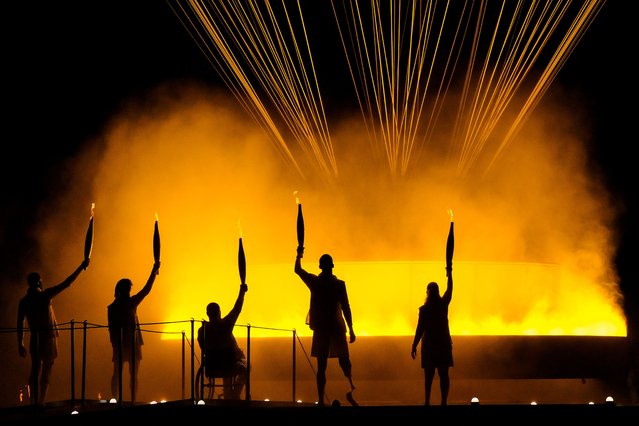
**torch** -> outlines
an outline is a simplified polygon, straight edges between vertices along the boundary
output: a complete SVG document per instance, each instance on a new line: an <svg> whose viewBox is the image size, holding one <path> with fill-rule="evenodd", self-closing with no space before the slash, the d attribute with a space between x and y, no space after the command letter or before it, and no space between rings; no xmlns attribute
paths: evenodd
<svg viewBox="0 0 639 426"><path fill-rule="evenodd" d="M246 277L246 260L244 251L243 246L241 228L240 229L239 245L238 254L238 266L240 279L242 285L245 285ZM239 226L239 220L238 222L238 228Z"/></svg>
<svg viewBox="0 0 639 426"><path fill-rule="evenodd" d="M297 217L297 231L298 249L302 249L304 246L304 221L302 211L302 206L300 201L297 195L298 191L295 191L296 197L296 202L298 206Z"/></svg>
<svg viewBox="0 0 639 426"><path fill-rule="evenodd" d="M449 232L447 240L446 249L446 267L447 275L448 277L452 270L452 263L454 248L454 227L453 214L452 209L449 209L450 221L450 225Z"/></svg>
<svg viewBox="0 0 639 426"><path fill-rule="evenodd" d="M94 211L95 203L91 203L91 214L89 223L86 235L85 240L84 254L85 260L89 260L92 252L93 242L93 238L94 216ZM86 266L84 269L86 270Z"/></svg>
<svg viewBox="0 0 639 426"><path fill-rule="evenodd" d="M153 251L154 259L156 263L160 261L160 237L159 233L158 216L156 212L155 217L154 231L153 240ZM159 271L158 269L158 273L159 275Z"/></svg>

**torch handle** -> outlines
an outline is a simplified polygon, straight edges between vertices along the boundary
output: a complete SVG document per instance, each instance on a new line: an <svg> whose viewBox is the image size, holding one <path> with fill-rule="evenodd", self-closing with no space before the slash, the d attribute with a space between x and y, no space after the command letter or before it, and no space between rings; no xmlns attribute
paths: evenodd
<svg viewBox="0 0 639 426"><path fill-rule="evenodd" d="M93 233L94 221L93 216L91 216L85 239L84 254L84 256L85 260L89 260L91 256L93 244Z"/></svg>
<svg viewBox="0 0 639 426"><path fill-rule="evenodd" d="M241 282L242 285L246 284L246 260L244 251L243 246L242 238L240 236L239 240L238 259L238 264L239 274Z"/></svg>
<svg viewBox="0 0 639 426"><path fill-rule="evenodd" d="M160 261L160 251L161 247L160 242L160 238L158 222L156 219L154 227L153 244L153 251L154 259L156 263ZM158 273L159 275L159 270Z"/></svg>
<svg viewBox="0 0 639 426"><path fill-rule="evenodd" d="M305 232L304 225L304 220L302 211L302 207L301 202L299 205L298 203L297 225L297 233L298 247L303 249L304 245Z"/></svg>
<svg viewBox="0 0 639 426"><path fill-rule="evenodd" d="M452 269L452 262L454 250L454 224L451 220L450 227L446 247L446 263L447 277Z"/></svg>

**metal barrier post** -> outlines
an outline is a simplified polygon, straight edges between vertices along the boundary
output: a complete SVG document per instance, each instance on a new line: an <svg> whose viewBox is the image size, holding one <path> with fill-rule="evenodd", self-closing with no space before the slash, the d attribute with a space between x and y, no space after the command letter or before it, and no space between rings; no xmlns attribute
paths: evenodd
<svg viewBox="0 0 639 426"><path fill-rule="evenodd" d="M292 401L295 402L296 400L296 331L297 330L293 329L292 334L293 339L292 346Z"/></svg>
<svg viewBox="0 0 639 426"><path fill-rule="evenodd" d="M195 373L194 369L195 355L195 351L194 328L194 320L192 317L191 322L191 399L195 401Z"/></svg>
<svg viewBox="0 0 639 426"><path fill-rule="evenodd" d="M82 362L81 385L81 404L84 406L86 395L85 396L86 388L86 363L87 357L86 359L87 341L86 342L87 334L87 323L86 319L83 323L83 337L82 358Z"/></svg>
<svg viewBox="0 0 639 426"><path fill-rule="evenodd" d="M181 334L182 339L181 354L181 399L184 400L185 398L185 334L183 330Z"/></svg>
<svg viewBox="0 0 639 426"><path fill-rule="evenodd" d="M70 356L71 370L71 401L73 405L75 402L75 361L74 356L75 352L74 325L74 321L73 318L70 322L71 344L71 352Z"/></svg>
<svg viewBox="0 0 639 426"><path fill-rule="evenodd" d="M250 324L247 324L247 372L245 392L245 398L247 402L251 400L250 387L251 379L250 381L251 369L251 352L250 347L251 349L250 341L251 343L250 334L251 328Z"/></svg>

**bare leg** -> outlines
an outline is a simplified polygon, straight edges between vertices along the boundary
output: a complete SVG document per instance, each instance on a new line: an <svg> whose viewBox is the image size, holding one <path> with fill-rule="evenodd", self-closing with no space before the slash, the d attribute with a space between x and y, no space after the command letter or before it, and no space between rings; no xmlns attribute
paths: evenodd
<svg viewBox="0 0 639 426"><path fill-rule="evenodd" d="M223 377L223 399L227 400L228 399L236 399L234 390L233 385L233 378L231 377Z"/></svg>
<svg viewBox="0 0 639 426"><path fill-rule="evenodd" d="M38 404L44 405L49 385L51 373L54 362L52 359L47 361L43 361L42 366L42 374L40 380L40 387L38 397Z"/></svg>
<svg viewBox="0 0 639 426"><path fill-rule="evenodd" d="M130 366L129 373L130 371L130 386L131 398L132 402L136 402L136 398L138 386L138 375L140 363L140 359L136 359L132 367Z"/></svg>
<svg viewBox="0 0 639 426"><path fill-rule="evenodd" d="M119 401L120 400L119 389L119 364L116 359L113 363L113 371L111 381L111 398L115 398Z"/></svg>
<svg viewBox="0 0 639 426"><path fill-rule="evenodd" d="M326 381L326 375L327 363L328 361L327 357L321 356L317 356L317 365L318 369L316 377L317 388L318 394L318 405L324 406L324 397Z"/></svg>
<svg viewBox="0 0 639 426"><path fill-rule="evenodd" d="M446 406L447 404L448 392L449 394L450 381L448 371L448 367L438 367L438 372L440 380L441 400L441 405Z"/></svg>
<svg viewBox="0 0 639 426"><path fill-rule="evenodd" d="M233 399L241 399L241 395L245 385L247 381L247 377L248 373L246 365L240 362L237 362L235 370L235 375L233 381Z"/></svg>
<svg viewBox="0 0 639 426"><path fill-rule="evenodd" d="M433 368L425 368L424 371L425 378L424 383L425 389L424 387L425 393L425 405L428 406L430 405L431 391L432 385L433 379L434 381L435 369Z"/></svg>
<svg viewBox="0 0 639 426"><path fill-rule="evenodd" d="M30 400L31 404L37 404L39 397L39 384L40 366L40 362L36 357L32 355L31 360L31 370L29 378L29 385L30 387L29 392Z"/></svg>

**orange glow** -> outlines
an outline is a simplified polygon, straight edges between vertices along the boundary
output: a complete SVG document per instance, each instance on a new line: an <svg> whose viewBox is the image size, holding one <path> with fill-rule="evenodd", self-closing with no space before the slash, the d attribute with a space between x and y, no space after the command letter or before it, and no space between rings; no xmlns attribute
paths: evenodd
<svg viewBox="0 0 639 426"><path fill-rule="evenodd" d="M353 118L344 117L333 133L338 158L342 159L340 181L328 184L321 179L302 180L297 172L284 166L259 127L247 125L248 120L224 97L200 87L182 88L154 98L155 108L129 106L102 135L76 162L77 186L64 197L42 225L40 240L44 247L61 247L60 251L47 256L42 274L53 277L74 268L84 226L61 227L71 207L87 202L76 194L90 193L108 214L102 220L91 263L80 285L72 287L70 295L55 301L58 315L106 325L106 306L112 301L114 284L123 276L133 280L133 293L142 287L153 264L146 224L147 206L154 205L163 211L162 274L137 312L142 323L169 322L165 331L186 330L190 319L203 320L207 303L217 301L225 313L230 310L237 294L237 217L250 227L249 291L238 324L252 324L252 337L289 335L272 329L295 330L301 335L311 335L304 322L310 293L293 271L296 249L296 211L290 207L291 187L304 188L306 235L303 267L318 273L318 258L328 252L335 260L335 274L347 283L357 335L412 335L428 281L445 282L444 251L448 226L445 205L453 205L462 213L455 221L455 292L449 313L452 334L511 335L626 335L625 321L620 305L617 276L612 261L616 247L613 204L586 164L580 135L571 134L570 115L565 113L564 126L550 126L562 112L534 115L522 131L524 139L510 148L502 163L483 179L455 179L454 170L442 155L431 154L421 171L401 181L389 179L367 154L366 133ZM84 164L96 173L85 173Z"/></svg>
<svg viewBox="0 0 639 426"><path fill-rule="evenodd" d="M455 294L449 311L451 331L454 335L580 335L625 336L625 324L623 318L603 293L594 291L581 291L581 278L556 265L488 262L455 262ZM336 260L335 274L346 280L354 317L356 334L362 336L400 336L413 334L419 305L425 300L425 285L431 279L445 282L445 272L441 262L341 262ZM285 332L262 331L259 327L270 327L285 330L296 329L300 336L310 336L310 329L303 323L308 307L308 290L292 272L292 264L251 265L252 285L238 324L250 323L253 328L250 335L257 337L283 337ZM187 294L219 294L211 300L221 300L223 309L230 310L237 289L231 277L220 280L225 283L210 290L197 285L190 286L181 298L165 310L166 319L185 319L200 311L196 319L204 319L203 303ZM179 324L166 329L175 332L185 329ZM316 261L306 261L309 270L316 269ZM173 277L163 278L173 282Z"/></svg>

